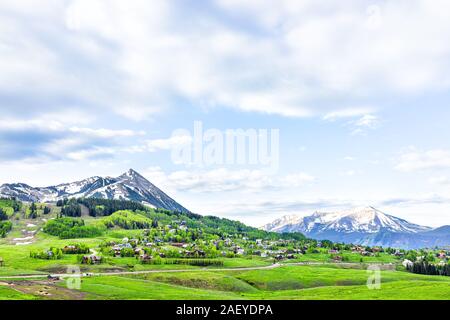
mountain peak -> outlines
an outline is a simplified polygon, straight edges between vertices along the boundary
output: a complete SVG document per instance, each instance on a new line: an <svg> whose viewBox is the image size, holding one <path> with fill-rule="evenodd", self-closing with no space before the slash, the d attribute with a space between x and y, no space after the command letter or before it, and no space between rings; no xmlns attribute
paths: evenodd
<svg viewBox="0 0 450 320"><path fill-rule="evenodd" d="M137 171L131 168L125 173L124 174L124 175L133 176L141 176Z"/></svg>
<svg viewBox="0 0 450 320"><path fill-rule="evenodd" d="M53 202L65 198L98 198L136 201L153 207L182 212L190 212L133 169L130 169L119 177L108 177L104 178L96 176L80 181L42 188L35 188L24 184L4 185L0 186L0 196L11 197L15 197L22 201L47 202Z"/></svg>

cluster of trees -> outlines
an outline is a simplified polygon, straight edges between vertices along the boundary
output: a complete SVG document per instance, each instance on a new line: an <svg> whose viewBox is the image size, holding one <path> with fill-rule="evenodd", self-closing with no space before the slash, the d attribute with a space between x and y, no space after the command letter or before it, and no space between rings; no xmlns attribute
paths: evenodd
<svg viewBox="0 0 450 320"><path fill-rule="evenodd" d="M34 251L30 252L30 257L32 258L39 259L52 260L56 260L61 259L63 255L63 251L60 248L52 247L48 250L44 251Z"/></svg>
<svg viewBox="0 0 450 320"><path fill-rule="evenodd" d="M90 252L90 248L85 244L80 244L76 243L78 244L71 244L62 249L65 254L86 254Z"/></svg>
<svg viewBox="0 0 450 320"><path fill-rule="evenodd" d="M28 218L32 219L36 219L38 216L37 210L37 206L36 203L33 202L30 207L29 210L30 208L30 214L29 212Z"/></svg>
<svg viewBox="0 0 450 320"><path fill-rule="evenodd" d="M410 272L418 274L431 275L446 276L450 276L450 264L439 264L437 265L426 261L423 261L419 262L414 262L414 263L407 266L407 270Z"/></svg>
<svg viewBox="0 0 450 320"><path fill-rule="evenodd" d="M224 261L219 259L163 259L159 257L155 257L157 258L142 261L143 264L160 265L185 265L205 267L210 266L215 266L220 267L224 266Z"/></svg>
<svg viewBox="0 0 450 320"><path fill-rule="evenodd" d="M12 208L14 212L19 212L22 206L22 203L14 198L6 198L2 197L1 199L0 197L0 204L4 207L10 207Z"/></svg>
<svg viewBox="0 0 450 320"><path fill-rule="evenodd" d="M78 199L74 199L75 203L81 204L87 207L89 211L89 215L94 217L101 216L108 216L118 211L125 210L129 210L134 211L141 210L143 211L147 209L145 206L140 203L131 201L121 200L114 200L95 198L80 198Z"/></svg>
<svg viewBox="0 0 450 320"><path fill-rule="evenodd" d="M81 217L81 206L76 203L71 203L61 208L61 214L62 216L73 217Z"/></svg>
<svg viewBox="0 0 450 320"><path fill-rule="evenodd" d="M44 227L44 232L51 235L60 237L62 239L85 238L91 238L101 236L104 231L98 227L92 226L85 226L84 220L80 219L64 217L53 220L48 221Z"/></svg>
<svg viewBox="0 0 450 320"><path fill-rule="evenodd" d="M5 221L9 219L9 217L5 210L4 211L1 207L0 209L0 221Z"/></svg>
<svg viewBox="0 0 450 320"><path fill-rule="evenodd" d="M423 249L421 250L410 250L405 253L405 259L409 260L414 262L420 258L420 261L424 262L431 263L436 261L436 257L433 251L427 251Z"/></svg>
<svg viewBox="0 0 450 320"><path fill-rule="evenodd" d="M12 227L12 223L9 221L0 221L0 236L1 238L5 238L8 232L11 231Z"/></svg>

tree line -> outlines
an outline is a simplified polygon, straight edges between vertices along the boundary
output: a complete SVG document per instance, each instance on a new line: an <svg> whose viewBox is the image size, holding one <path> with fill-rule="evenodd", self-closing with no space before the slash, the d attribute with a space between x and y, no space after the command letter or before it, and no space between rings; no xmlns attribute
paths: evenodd
<svg viewBox="0 0 450 320"><path fill-rule="evenodd" d="M410 272L418 274L428 275L441 276L450 276L450 264L436 264L430 263L426 261L422 261L420 262L415 262L407 266L407 270Z"/></svg>

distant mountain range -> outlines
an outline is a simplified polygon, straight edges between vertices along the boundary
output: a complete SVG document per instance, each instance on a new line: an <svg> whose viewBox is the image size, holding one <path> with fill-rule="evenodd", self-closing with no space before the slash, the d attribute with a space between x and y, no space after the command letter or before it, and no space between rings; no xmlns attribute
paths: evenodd
<svg viewBox="0 0 450 320"><path fill-rule="evenodd" d="M289 232L300 232L311 238L322 240L326 239L336 242L350 243L371 246L379 246L409 249L439 247L450 245L450 226L446 226L435 229L423 226L416 225L402 219L384 213L372 207L368 207L336 212L316 212L309 216L302 217L296 216L286 216L271 223L264 226L263 230L282 233Z"/></svg>
<svg viewBox="0 0 450 320"><path fill-rule="evenodd" d="M7 184L0 186L0 197L14 197L21 201L34 202L54 202L61 199L68 198L77 198L86 197L136 201L153 207L182 212L190 212L150 182L141 175L132 169L131 169L118 177L100 177L96 176L80 181L47 187L32 187L26 184L21 183Z"/></svg>

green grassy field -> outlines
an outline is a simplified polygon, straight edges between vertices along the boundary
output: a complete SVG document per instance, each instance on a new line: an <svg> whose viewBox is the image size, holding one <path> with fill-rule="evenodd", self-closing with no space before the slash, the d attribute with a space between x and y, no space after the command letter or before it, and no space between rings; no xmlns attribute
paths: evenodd
<svg viewBox="0 0 450 320"><path fill-rule="evenodd" d="M275 266L273 258L263 258L256 256L245 256L230 258L220 258L224 266L199 267L187 265L159 264L141 264L135 257L107 257L105 262L100 265L78 265L76 255L64 254L60 260L47 260L31 258L29 252L47 250L51 247L61 248L72 243L86 244L95 253L101 251L100 244L105 241L121 242L124 237L139 236L143 230L126 230L118 228L106 229L101 237L65 240L46 234L41 231L47 221L56 217L59 209L53 206L51 213L44 216L41 213L38 219L27 219L27 207L12 215L13 229L6 238L0 240L0 256L3 260L3 264L0 268L0 300L21 299L106 299L247 299L306 299L310 300L327 299L385 299L389 300L408 299L450 299L450 278L446 277L418 275L406 272L399 264L400 260L394 256L384 253L368 257L347 251L340 253L346 263L332 263L332 257L325 248L319 253L307 253L294 259L281 261ZM57 282L45 279L46 274L60 274L68 272L68 266L79 266L84 273L103 273L102 277L98 275L82 278L80 290L68 288L65 278ZM368 264L378 263L384 267L381 273L381 289L371 291L367 286L367 280L372 273L367 272ZM113 272L134 272L136 271L151 271L153 273L104 275ZM98 219L85 216L86 225L95 225L101 223ZM42 279L25 278L25 275L44 274ZM0 204L8 213L10 203L0 200ZM12 279L8 276L23 276L22 279Z"/></svg>
<svg viewBox="0 0 450 320"><path fill-rule="evenodd" d="M434 277L415 275L398 271L381 271L381 288L377 290L371 290L366 286L367 274L365 270L346 269L336 268L332 266L313 267L305 266L292 266L270 270L223 272L212 272L160 273L119 277L95 277L82 279L81 291L86 294L86 299L274 299L343 300L372 299L395 300L450 299L450 279L442 277Z"/></svg>

